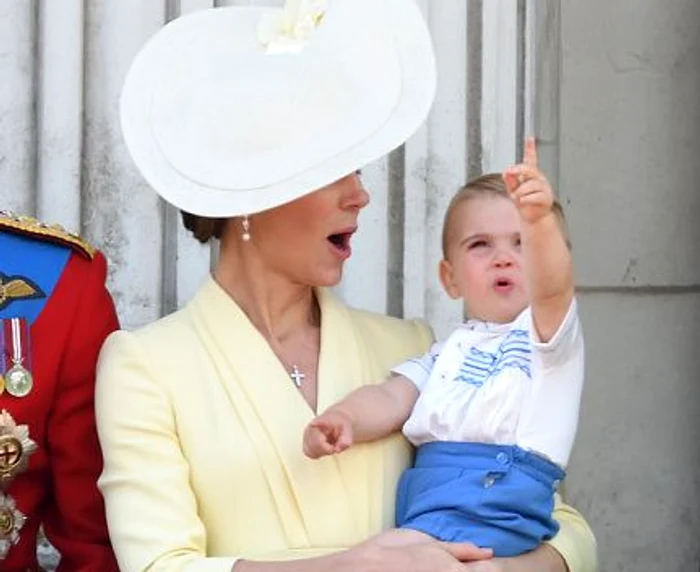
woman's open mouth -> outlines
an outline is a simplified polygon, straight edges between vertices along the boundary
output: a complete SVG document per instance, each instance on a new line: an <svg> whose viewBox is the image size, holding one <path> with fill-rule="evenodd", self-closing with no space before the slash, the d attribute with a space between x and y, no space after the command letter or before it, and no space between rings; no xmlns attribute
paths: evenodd
<svg viewBox="0 0 700 572"><path fill-rule="evenodd" d="M334 253L342 259L347 259L351 254L350 240L355 230L351 231L343 232L330 235L327 239Z"/></svg>

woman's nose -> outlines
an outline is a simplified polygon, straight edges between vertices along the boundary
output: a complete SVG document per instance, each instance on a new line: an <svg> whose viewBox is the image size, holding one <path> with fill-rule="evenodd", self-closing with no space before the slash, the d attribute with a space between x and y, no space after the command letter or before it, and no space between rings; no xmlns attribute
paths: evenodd
<svg viewBox="0 0 700 572"><path fill-rule="evenodd" d="M347 176L347 181L345 187L345 191L343 199L343 207L348 208L354 208L361 209L368 205L370 199L369 194L365 188L361 178L357 172Z"/></svg>

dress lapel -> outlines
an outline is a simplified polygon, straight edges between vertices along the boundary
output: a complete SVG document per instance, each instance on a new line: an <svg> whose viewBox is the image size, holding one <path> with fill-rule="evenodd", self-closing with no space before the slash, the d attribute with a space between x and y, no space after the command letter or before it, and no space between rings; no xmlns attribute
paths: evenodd
<svg viewBox="0 0 700 572"><path fill-rule="evenodd" d="M212 278L204 286L190 306L198 333L206 340L206 346L220 353L212 358L218 366L222 384L258 456L291 546L319 545L336 538L340 526L353 538L365 531L366 522L358 522L358 515L366 513L368 473L366 466L367 460L373 454L364 446L340 456L311 461L302 453L302 436L304 428L313 417L312 411L267 343L236 304ZM318 381L319 411L363 382L363 372L357 340L345 308L328 292L321 289L318 293L321 310L322 328ZM328 527L328 515L333 515L333 527ZM362 511L356 506L362 502Z"/></svg>

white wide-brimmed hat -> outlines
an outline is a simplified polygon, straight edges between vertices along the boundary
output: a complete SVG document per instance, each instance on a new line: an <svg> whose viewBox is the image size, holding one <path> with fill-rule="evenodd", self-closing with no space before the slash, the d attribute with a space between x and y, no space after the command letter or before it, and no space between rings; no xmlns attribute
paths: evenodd
<svg viewBox="0 0 700 572"><path fill-rule="evenodd" d="M214 8L192 13L170 22L145 44L127 74L120 104L122 130L130 154L146 180L165 200L190 213L213 217L226 217L254 213L289 202L333 182L400 146L421 124L429 111L436 85L434 57L428 29L415 0L288 0L284 8L259 6Z"/></svg>

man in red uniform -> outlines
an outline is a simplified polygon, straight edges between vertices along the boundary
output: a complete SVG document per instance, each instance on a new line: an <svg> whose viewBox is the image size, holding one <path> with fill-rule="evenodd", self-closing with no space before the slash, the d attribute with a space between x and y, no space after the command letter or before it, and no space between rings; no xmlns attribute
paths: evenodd
<svg viewBox="0 0 700 572"><path fill-rule="evenodd" d="M113 303L105 287L106 262L103 256L80 238L58 227L44 225L33 219L0 213L0 570L7 572L39 570L36 555L38 529L43 524L46 535L62 556L57 570L68 572L107 572L118 570L109 542L102 499L95 484L103 466L94 421L94 371L99 350L107 335L119 327Z"/></svg>

